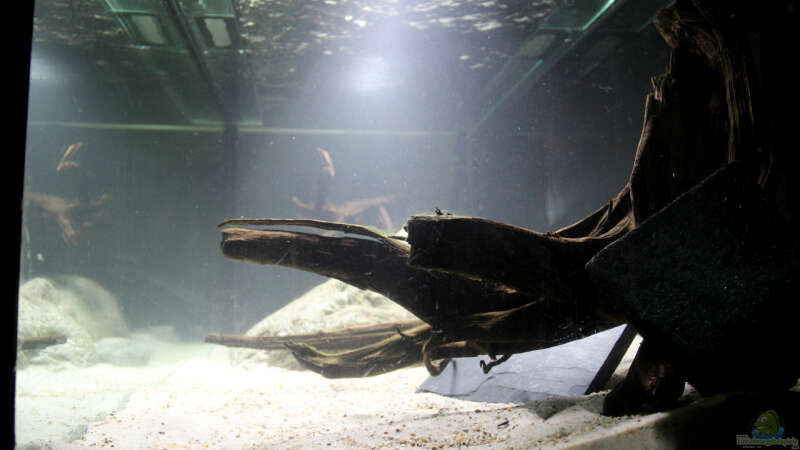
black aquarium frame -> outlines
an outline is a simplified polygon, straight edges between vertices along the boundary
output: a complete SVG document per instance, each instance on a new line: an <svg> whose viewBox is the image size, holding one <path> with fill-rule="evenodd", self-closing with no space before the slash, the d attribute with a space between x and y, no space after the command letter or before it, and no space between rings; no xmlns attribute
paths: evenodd
<svg viewBox="0 0 800 450"><path fill-rule="evenodd" d="M4 448L15 448L15 378L18 296L20 241L22 210L22 199L28 108L28 95L34 2L21 2L14 12L15 18L9 27L4 29L5 41L14 44L9 46L10 54L4 72L4 82L9 95L6 117L8 121L6 137L7 141L5 159L6 163L4 192L7 199L5 203L6 213L4 228L5 233L4 246L7 259L3 272L5 296L2 331L1 341L3 346L2 368L3 402L4 411L0 414L3 418L0 433L0 445Z"/></svg>

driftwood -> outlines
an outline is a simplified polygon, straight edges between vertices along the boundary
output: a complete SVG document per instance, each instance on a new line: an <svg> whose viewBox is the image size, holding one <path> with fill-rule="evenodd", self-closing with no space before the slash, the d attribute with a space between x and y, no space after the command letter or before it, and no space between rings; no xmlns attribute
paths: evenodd
<svg viewBox="0 0 800 450"><path fill-rule="evenodd" d="M356 235L336 237L290 231L229 228L222 230L222 253L227 257L255 263L281 265L333 277L362 288L379 292L412 312L425 323L358 348L334 352L321 350L318 341L281 340L303 365L326 376L370 376L422 361L434 375L444 367L432 361L453 357L486 354L493 360L483 365L486 371L513 353L556 345L625 322L624 311L598 293L584 271L585 264L596 252L638 225L728 161L745 161L754 181L770 189L773 152L764 142L764 129L759 127L759 87L754 85L753 74L758 72L757 61L741 53L741 29L719 25L730 16L721 8L709 12L694 2L691 11L664 10L655 24L672 51L667 73L653 78L653 91L647 98L644 122L629 182L609 203L578 223L551 233L540 233L484 219L446 215L414 216L408 221L408 243L362 227L318 221L266 220L228 220L222 225L301 225ZM606 400L607 413L633 413L648 405L658 408L669 406L682 391L684 379L660 355L659 350L645 341L629 376Z"/></svg>
<svg viewBox="0 0 800 450"><path fill-rule="evenodd" d="M430 325L433 330L419 329L414 339L398 341L396 336L372 345L366 353L372 356L369 362L359 360L365 355L361 349L335 354L330 353L330 347L345 348L345 344L320 345L301 336L286 337L281 344L292 349L301 363L329 377L374 375L423 361L432 373L438 372L432 360L487 354L495 361L497 355L507 355L556 345L624 323L621 314L580 300L587 292L575 288L585 276L582 267L593 254L632 226L629 190L627 186L609 203L578 223L552 233L540 233L482 219L446 215L414 216L408 224L409 238L415 248L416 258L411 258L412 245L368 227L309 219L228 219L219 226L301 226L353 235L338 237L292 231L275 231L234 228L223 229L221 247L223 256L252 263L281 265L332 277L363 289L369 289L388 297ZM508 244L488 250L482 257L509 269L491 274L454 266L441 271L425 264L437 255L436 250L418 251L417 236L442 236L431 229L444 227L451 242L461 239L485 242L492 239ZM264 341L209 335L207 340L225 345L261 348ZM530 268L535 266L541 275L530 281L520 271L510 270L523 259ZM527 248L526 255L492 254L503 249ZM478 261L474 254L463 253L451 261ZM342 333L335 338L355 342L359 338ZM452 227L469 229L467 235L452 234ZM397 358L400 348L409 351L408 357ZM561 271L547 268L556 261ZM464 253L477 250L462 246Z"/></svg>
<svg viewBox="0 0 800 450"><path fill-rule="evenodd" d="M22 350L27 350L38 349L46 347L65 343L67 339L65 335L49 335L45 336L18 339L18 347Z"/></svg>
<svg viewBox="0 0 800 450"><path fill-rule="evenodd" d="M220 224L223 228L221 248L224 257L255 263L281 265L328 276L384 295L416 315L425 325L359 347L363 337L344 329L323 342L311 336L291 336L278 339L207 335L207 340L225 345L264 348L266 344L287 346L303 365L328 377L346 377L374 375L421 362L435 375L444 367L432 361L456 357L490 355L490 361L482 366L486 372L512 354L553 346L625 323L623 315L607 305L588 300L592 295L583 267L593 254L634 226L628 185L609 203L578 223L551 233L541 233L483 219L439 214L412 217L407 224L408 242L368 227L309 219L229 219ZM341 236L278 230L254 230L240 226L304 226L319 230L339 232ZM481 265L468 265L481 260Z"/></svg>
<svg viewBox="0 0 800 450"><path fill-rule="evenodd" d="M324 351L350 349L370 345L423 324L420 320L412 320L385 324L356 326L334 331L323 331L308 334L285 336L245 336L222 334L208 334L205 338L205 342L223 345L230 347L240 347L267 350L285 349L287 344L305 344Z"/></svg>
<svg viewBox="0 0 800 450"><path fill-rule="evenodd" d="M564 295L550 299L513 289L498 281L477 279L457 273L425 270L408 264L411 247L407 243L366 227L303 219L234 219L223 222L223 226L237 225L264 226L284 225L309 226L328 231L334 230L354 235L350 237L323 236L309 233L228 228L223 230L222 252L226 257L262 264L275 264L313 272L339 279L357 287L381 293L410 311L427 324L387 338L371 345L346 352L330 353L296 336L286 338L280 342L290 349L304 366L330 377L375 375L423 361L434 374L440 370L432 361L447 358L488 354L492 358L557 345L622 323L622 316L606 312L599 314L578 301L574 289L548 290ZM543 248L551 248L566 261L573 257L573 267L580 267L591 254L579 248L597 246L595 239L570 238L518 229L509 230L507 225L490 223L482 219L453 216L415 216L412 221L478 224L523 242L540 241ZM591 229L603 229L597 225L615 208L608 207L594 216ZM228 340L233 345L245 345L248 340ZM261 348L261 341L250 341L254 348ZM208 340L224 343L213 334ZM344 333L340 339L356 340ZM628 223L627 216L622 216L621 223ZM613 225L610 230L625 229Z"/></svg>
<svg viewBox="0 0 800 450"><path fill-rule="evenodd" d="M386 296L401 305L422 320L429 323L455 316L516 307L532 301L530 297L494 283L486 283L446 273L432 272L408 266L406 262L410 248L406 242L366 227L305 219L235 219L226 221L221 225L285 225L308 226L330 231L339 231L355 235L351 237L322 236L317 234L285 231L270 231L235 228L223 229L222 254L229 258L262 264L272 264L299 269L335 278L362 289L368 289Z"/></svg>
<svg viewBox="0 0 800 450"><path fill-rule="evenodd" d="M630 222L627 215L610 230L596 236L565 237L555 233L539 233L510 225L484 219L449 216L414 216L408 221L409 242L412 248L408 261L409 265L429 270L436 270L499 283L535 298L546 297L574 301L591 295L590 286L583 267L592 255L627 231Z"/></svg>
<svg viewBox="0 0 800 450"><path fill-rule="evenodd" d="M639 224L721 167L732 161L740 161L746 169L749 179L764 188L765 192L774 191L777 178L771 176L777 153L770 145L764 119L770 115L764 109L768 102L764 95L760 56L747 50L750 39L758 40L762 18L754 18L755 27L745 29L734 23L746 15L738 5L698 1L690 8L662 10L653 23L671 49L668 72L652 79L653 91L647 98L644 124L629 183L635 223ZM664 351L646 338L628 375L606 398L604 410L608 415L627 414L670 407L683 391L685 378L664 355Z"/></svg>

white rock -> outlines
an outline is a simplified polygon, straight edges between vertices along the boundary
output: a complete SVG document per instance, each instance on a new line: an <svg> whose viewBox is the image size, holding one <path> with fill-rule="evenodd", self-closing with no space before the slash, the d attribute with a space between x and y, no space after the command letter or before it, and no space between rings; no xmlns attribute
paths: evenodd
<svg viewBox="0 0 800 450"><path fill-rule="evenodd" d="M111 336L125 336L129 334L129 328L122 314L121 308L116 298L108 291L95 281L84 277L72 275L54 277L53 284L59 292L53 299L65 313L69 315L92 335L93 340Z"/></svg>
<svg viewBox="0 0 800 450"><path fill-rule="evenodd" d="M74 276L65 276L54 280L42 278L33 278L19 288L18 339L23 339L57 335L64 335L67 339L65 343L38 349L18 351L17 365L20 370L29 364L46 365L56 369L66 368L71 365L83 367L100 362L94 347L94 341L103 337L128 334L128 328L116 299L98 284L85 278Z"/></svg>

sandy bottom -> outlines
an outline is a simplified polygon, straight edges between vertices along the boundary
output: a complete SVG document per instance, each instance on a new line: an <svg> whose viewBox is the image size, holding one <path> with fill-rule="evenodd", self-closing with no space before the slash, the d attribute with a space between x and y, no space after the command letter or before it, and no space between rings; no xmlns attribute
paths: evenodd
<svg viewBox="0 0 800 450"><path fill-rule="evenodd" d="M87 368L54 371L34 366L17 372L17 448L74 449L78 448L167 449L360 448L449 448L462 446L496 448L664 448L649 430L664 414L615 418L600 416L603 395L552 399L524 405L470 402L414 391L429 376L422 366L364 379L329 380L315 374L268 367L248 368L231 366L222 348L204 344L163 344L146 367L121 367L103 364Z"/></svg>

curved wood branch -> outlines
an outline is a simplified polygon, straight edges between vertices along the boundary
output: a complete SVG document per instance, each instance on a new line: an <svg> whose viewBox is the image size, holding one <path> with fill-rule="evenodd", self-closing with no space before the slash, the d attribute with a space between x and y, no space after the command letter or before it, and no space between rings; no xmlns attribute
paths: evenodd
<svg viewBox="0 0 800 450"><path fill-rule="evenodd" d="M300 335L278 336L244 336L214 333L205 335L205 342L232 347L250 348L254 349L267 350L285 349L285 344L290 343L305 344L323 350L335 350L350 349L373 344L398 333L402 334L406 330L423 325L424 322L417 320L404 321L373 325L356 326L334 331L322 331Z"/></svg>
<svg viewBox="0 0 800 450"><path fill-rule="evenodd" d="M302 342L295 336L285 336L283 343L303 366L328 378L359 377L372 376L423 362L431 375L438 375L450 358L478 356L484 354L489 354L493 361L484 364L484 371L508 359L512 354L547 348L590 335L617 325L622 322L600 322L582 312L559 307L556 302L538 301L511 310L471 315L459 318L436 330L427 323L401 331L397 331L384 339L355 349L335 352L329 351L306 340ZM497 354L504 356L494 361ZM343 346L329 344L330 348Z"/></svg>
<svg viewBox="0 0 800 450"><path fill-rule="evenodd" d="M410 248L406 242L392 237L374 228L366 226L313 219L274 219L252 218L239 218L235 219L227 219L218 225L218 227L237 225L264 226L287 225L307 227L358 235L374 238L391 247L396 247L402 251L406 251Z"/></svg>
<svg viewBox="0 0 800 450"><path fill-rule="evenodd" d="M417 363L422 360L421 346L430 336L432 328L427 323L391 336L377 343L346 352L332 353L321 351L307 344L289 342L285 344L301 365L328 378L364 377L378 375Z"/></svg>
<svg viewBox="0 0 800 450"><path fill-rule="evenodd" d="M528 303L533 300L530 296L509 289L495 283L479 281L452 274L433 272L409 266L406 262L408 257L408 247L405 242L390 238L372 239L324 236L307 233L230 228L222 230L222 254L228 258L261 264L280 265L335 278L362 289L367 289L382 294L405 308L422 320L435 325L455 317L489 311L504 310ZM328 230L334 225L330 222L313 221L323 223ZM258 224L276 222L259 219ZM290 220L278 219L282 224Z"/></svg>
<svg viewBox="0 0 800 450"><path fill-rule="evenodd" d="M597 237L612 232L619 227L629 230L633 228L633 219L631 207L630 184L626 184L617 195L612 198L608 203L585 218L573 224L553 232L554 235L566 238Z"/></svg>
<svg viewBox="0 0 800 450"><path fill-rule="evenodd" d="M337 237L295 232L228 228L223 230L222 251L226 257L262 264L273 264L305 270L339 279L360 288L382 293L428 323L408 329L385 329L367 336L347 336L337 332L286 337L238 338L221 335L209 335L206 340L226 345L264 348L287 347L304 367L328 377L355 377L375 375L422 362L435 374L445 365L433 361L480 354L505 355L549 347L618 325L622 320L590 302L581 301L580 292L567 290L574 279L565 278L558 270L571 270L575 275L582 274L584 261L614 237L627 231L629 216L618 212L624 207L624 198L618 202L610 202L592 226L598 236L582 238L562 237L552 233L538 233L482 219L442 216L413 218L408 229L418 231L417 225L444 224L446 235L456 238L450 224L479 230L473 235L480 240L496 240L510 248L530 246L532 241L539 245L538 255L527 255L534 264L555 266L552 271L541 269L532 273L539 284L520 281L532 276L522 272L530 267L513 272L518 278L496 277L505 283L525 288L539 295L523 293L486 279L492 277L483 272L461 274L427 270L407 264L411 251L408 244L366 227L303 219L237 219L225 221L222 225L283 225L306 226L352 234L359 237ZM500 261L489 259L488 264L496 264L504 270L513 270ZM495 244L482 249L488 253L504 250ZM616 226L608 226L608 219L621 216ZM515 262L514 255L500 254Z"/></svg>
<svg viewBox="0 0 800 450"><path fill-rule="evenodd" d="M378 342L350 350L334 352L324 350L305 342L295 342L290 339L283 345L290 350L301 365L328 378L340 378L373 376L417 364L424 363L432 375L437 375L446 365L448 359L462 357L469 357L488 354L494 359L494 354L504 354L502 359L489 363L489 368L506 360L510 355L548 347L569 340L575 336L566 336L562 330L563 339L554 342L544 339L534 342L527 341L499 343L490 343L460 340L456 341L447 341L454 335L448 330L435 332L430 325L424 324L392 335ZM484 333L498 332L502 334L507 323L502 320L490 321L495 317L474 317L471 322L475 326L483 328ZM434 361L440 361L437 365Z"/></svg>
<svg viewBox="0 0 800 450"><path fill-rule="evenodd" d="M27 338L22 338L18 339L17 343L21 351L22 350L27 350L38 349L54 345L64 344L67 340L67 337L63 335L45 335L47 336L42 336Z"/></svg>

